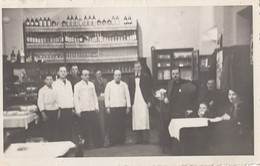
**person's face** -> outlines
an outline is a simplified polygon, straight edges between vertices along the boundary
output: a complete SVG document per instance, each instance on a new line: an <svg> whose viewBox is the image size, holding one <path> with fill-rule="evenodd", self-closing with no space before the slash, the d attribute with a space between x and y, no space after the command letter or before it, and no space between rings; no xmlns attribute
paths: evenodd
<svg viewBox="0 0 260 166"><path fill-rule="evenodd" d="M140 73L141 71L141 64L140 63L136 63L135 65L134 63L134 69L135 73Z"/></svg>
<svg viewBox="0 0 260 166"><path fill-rule="evenodd" d="M82 74L81 76L82 80L87 81L89 81L89 76L90 78L89 71L88 70L84 70L83 69Z"/></svg>
<svg viewBox="0 0 260 166"><path fill-rule="evenodd" d="M208 110L208 108L206 104L202 103L199 105L198 115L201 117L203 117Z"/></svg>
<svg viewBox="0 0 260 166"><path fill-rule="evenodd" d="M208 80L207 85L207 89L210 91L215 89L215 81L213 80Z"/></svg>
<svg viewBox="0 0 260 166"><path fill-rule="evenodd" d="M51 86L53 82L53 78L51 76L47 76L44 81L46 85L50 87Z"/></svg>
<svg viewBox="0 0 260 166"><path fill-rule="evenodd" d="M230 103L234 104L237 103L238 103L239 99L238 95L232 90L229 90L228 96Z"/></svg>
<svg viewBox="0 0 260 166"><path fill-rule="evenodd" d="M175 81L179 80L180 77L180 73L178 69L174 70L172 70L172 79Z"/></svg>
<svg viewBox="0 0 260 166"><path fill-rule="evenodd" d="M114 73L114 78L115 82L117 82L121 80L121 72L118 70L117 69Z"/></svg>
<svg viewBox="0 0 260 166"><path fill-rule="evenodd" d="M59 77L62 78L66 78L67 74L67 72L66 67L60 67L58 73Z"/></svg>
<svg viewBox="0 0 260 166"><path fill-rule="evenodd" d="M102 75L101 71L97 71L95 74L95 75L97 79L101 79Z"/></svg>
<svg viewBox="0 0 260 166"><path fill-rule="evenodd" d="M78 66L72 66L71 71L71 72L73 75L77 75L78 73Z"/></svg>

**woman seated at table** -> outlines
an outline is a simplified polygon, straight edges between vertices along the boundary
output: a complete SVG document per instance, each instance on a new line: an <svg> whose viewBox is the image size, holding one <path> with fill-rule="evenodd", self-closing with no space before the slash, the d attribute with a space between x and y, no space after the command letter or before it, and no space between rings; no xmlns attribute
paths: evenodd
<svg viewBox="0 0 260 166"><path fill-rule="evenodd" d="M218 122L222 121L223 122L217 124L215 132L216 136L215 138L217 142L218 143L219 143L218 147L220 147L220 152L222 153L233 154L239 154L244 153L244 147L249 145L251 143L249 142L245 142L245 140L250 141L253 129L253 119L252 110L246 103L242 101L240 96L235 90L231 89L228 92L228 98L230 103L222 110L221 116L211 120L213 122Z"/></svg>

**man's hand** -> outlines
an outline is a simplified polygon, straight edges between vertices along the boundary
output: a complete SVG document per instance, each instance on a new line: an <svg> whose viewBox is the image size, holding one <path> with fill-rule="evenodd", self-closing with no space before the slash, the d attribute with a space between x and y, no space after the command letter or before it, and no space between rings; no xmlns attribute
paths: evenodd
<svg viewBox="0 0 260 166"><path fill-rule="evenodd" d="M107 108L106 110L109 115L110 113L110 108Z"/></svg>
<svg viewBox="0 0 260 166"><path fill-rule="evenodd" d="M75 112L78 117L81 117L81 112Z"/></svg>
<svg viewBox="0 0 260 166"><path fill-rule="evenodd" d="M48 118L44 111L41 112L42 118L42 119L45 123L48 119Z"/></svg>
<svg viewBox="0 0 260 166"><path fill-rule="evenodd" d="M130 113L130 109L131 108L127 107L126 112L126 114L129 114Z"/></svg>
<svg viewBox="0 0 260 166"><path fill-rule="evenodd" d="M223 120L230 120L231 117L226 113L221 117Z"/></svg>
<svg viewBox="0 0 260 166"><path fill-rule="evenodd" d="M147 108L151 108L152 105L151 102L148 102L147 106L149 107Z"/></svg>
<svg viewBox="0 0 260 166"><path fill-rule="evenodd" d="M169 99L167 97L164 99L164 103L168 104L169 103Z"/></svg>

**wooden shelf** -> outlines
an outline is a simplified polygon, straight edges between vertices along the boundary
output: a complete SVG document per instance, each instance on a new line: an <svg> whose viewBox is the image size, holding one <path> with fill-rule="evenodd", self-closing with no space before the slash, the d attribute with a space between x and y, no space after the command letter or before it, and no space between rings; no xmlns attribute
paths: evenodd
<svg viewBox="0 0 260 166"><path fill-rule="evenodd" d="M125 42L121 42L115 43L117 42L112 43L114 42L100 43L65 43L65 47L68 48L72 49L77 48L110 48L127 47L136 47L138 46L137 41L127 41Z"/></svg>
<svg viewBox="0 0 260 166"><path fill-rule="evenodd" d="M101 26L87 26L69 27L25 27L25 31L28 32L44 32L42 33L51 32L90 32L107 31L124 31L137 30L137 26L136 24L134 25L121 25Z"/></svg>
<svg viewBox="0 0 260 166"><path fill-rule="evenodd" d="M67 63L99 63L116 62L130 62L137 61L138 59L138 57L136 56L132 57L119 57L103 58L97 57L89 58L85 58L69 59L67 57L66 62Z"/></svg>
<svg viewBox="0 0 260 166"><path fill-rule="evenodd" d="M62 49L64 48L64 44L62 43L27 43L27 49Z"/></svg>

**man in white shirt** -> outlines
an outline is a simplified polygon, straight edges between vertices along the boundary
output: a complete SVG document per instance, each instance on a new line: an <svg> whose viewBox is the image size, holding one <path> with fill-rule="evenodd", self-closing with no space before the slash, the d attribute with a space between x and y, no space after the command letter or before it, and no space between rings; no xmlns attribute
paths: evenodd
<svg viewBox="0 0 260 166"><path fill-rule="evenodd" d="M99 109L98 101L96 93L94 84L93 83L89 81L89 71L85 69L83 69L81 73L81 81L77 83L74 87L74 102L76 114L80 117L81 126L82 134L87 141L84 143L89 144L88 140L90 140L90 138L88 135L89 131L93 132L92 133L93 138L96 147L100 147L102 145L100 127L98 120L97 113Z"/></svg>
<svg viewBox="0 0 260 166"><path fill-rule="evenodd" d="M111 145L122 144L125 142L125 122L126 116L130 111L131 104L130 101L130 96L127 84L125 82L121 81L121 71L119 70L115 70L114 73L114 80L110 81L107 85L105 89L105 104L109 118L109 125L110 129L109 131L110 141Z"/></svg>
<svg viewBox="0 0 260 166"><path fill-rule="evenodd" d="M55 81L53 83L53 88L57 96L58 105L59 109L59 130L60 140L65 141L71 141L72 139L72 128L73 124L72 115L72 110L74 106L73 99L73 94L71 82L66 79L67 74L67 70L65 66L62 66L60 67L59 68L58 74L59 78Z"/></svg>
<svg viewBox="0 0 260 166"><path fill-rule="evenodd" d="M44 138L48 140L49 142L54 141L58 141L58 134L57 136L58 128L58 105L56 96L54 91L52 87L53 80L53 76L49 74L50 75L46 75L44 81L45 85L39 90L37 104L42 116L43 124L43 132Z"/></svg>

